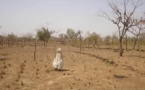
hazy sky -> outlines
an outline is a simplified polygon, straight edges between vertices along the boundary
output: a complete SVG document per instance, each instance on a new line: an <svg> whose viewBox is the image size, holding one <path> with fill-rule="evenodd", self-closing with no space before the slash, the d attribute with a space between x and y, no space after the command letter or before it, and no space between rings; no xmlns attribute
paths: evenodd
<svg viewBox="0 0 145 90"><path fill-rule="evenodd" d="M0 26L1 26L0 30L0 34L7 33L5 34L10 33L12 32L20 36L26 33L31 33L35 34L37 29L43 26L47 27L51 30L54 30L58 32L55 34L65 33L68 28L71 28L75 30L82 30L84 34L88 31L93 32L95 32L103 36L110 34L111 34L116 31L116 26L115 26L110 22L104 18L98 16L98 12L102 9L102 10L106 10L108 9L107 2L109 0L0 0Z"/></svg>

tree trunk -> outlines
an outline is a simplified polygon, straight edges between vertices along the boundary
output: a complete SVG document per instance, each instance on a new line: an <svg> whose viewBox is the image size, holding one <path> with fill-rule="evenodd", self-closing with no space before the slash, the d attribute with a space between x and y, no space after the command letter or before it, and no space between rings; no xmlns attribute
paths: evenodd
<svg viewBox="0 0 145 90"><path fill-rule="evenodd" d="M139 38L139 47L140 45L139 50L141 50L142 46L141 48L142 44L142 40L143 39Z"/></svg>
<svg viewBox="0 0 145 90"><path fill-rule="evenodd" d="M125 42L126 46L126 52L128 49L128 45L127 34L126 35L126 44Z"/></svg>
<svg viewBox="0 0 145 90"><path fill-rule="evenodd" d="M122 41L123 38L121 36L119 41L120 47L120 54L119 52L120 56L123 56L123 52Z"/></svg>
<svg viewBox="0 0 145 90"><path fill-rule="evenodd" d="M114 49L114 40L112 38L112 49Z"/></svg>
<svg viewBox="0 0 145 90"><path fill-rule="evenodd" d="M36 61L36 50L37 46L35 41L35 46L34 57L34 61Z"/></svg>
<svg viewBox="0 0 145 90"><path fill-rule="evenodd" d="M99 47L98 40L95 40L95 46L96 44L98 49Z"/></svg>
<svg viewBox="0 0 145 90"><path fill-rule="evenodd" d="M80 36L80 52L81 54L82 47L82 43L81 34Z"/></svg>
<svg viewBox="0 0 145 90"><path fill-rule="evenodd" d="M137 38L135 38L133 46L133 50L135 50L137 40L139 39Z"/></svg>

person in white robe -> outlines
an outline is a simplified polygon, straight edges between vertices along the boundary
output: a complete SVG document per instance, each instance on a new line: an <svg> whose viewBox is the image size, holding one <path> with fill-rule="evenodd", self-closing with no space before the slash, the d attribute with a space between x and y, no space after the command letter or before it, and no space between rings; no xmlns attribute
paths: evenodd
<svg viewBox="0 0 145 90"><path fill-rule="evenodd" d="M60 48L59 47L56 51L56 56L53 62L53 66L55 69L56 70L61 70L63 67L63 62L62 49Z"/></svg>

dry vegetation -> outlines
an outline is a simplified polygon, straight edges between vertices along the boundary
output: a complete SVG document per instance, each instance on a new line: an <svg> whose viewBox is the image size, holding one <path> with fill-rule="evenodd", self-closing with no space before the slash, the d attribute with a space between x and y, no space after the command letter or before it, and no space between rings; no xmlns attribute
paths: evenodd
<svg viewBox="0 0 145 90"><path fill-rule="evenodd" d="M38 28L36 31L37 34L35 35L28 33L25 35L19 37L13 33L6 35L0 35L0 90L145 90L145 31L144 16L136 16L138 12L134 12L140 7L144 4L139 0L124 0L115 2L111 1L113 2L108 2L111 12L102 12L101 16L107 19L117 26L118 31L111 36L110 35L103 37L96 32L87 32L86 36L83 36L83 31L79 30L77 31L71 28L67 29L66 33L62 33L56 37L52 37L52 33L57 33L56 31L52 31L45 27ZM64 57L64 69L60 71L55 71L52 65L53 60L55 57L55 50L58 48L62 48ZM133 36L127 35L132 32Z"/></svg>
<svg viewBox="0 0 145 90"><path fill-rule="evenodd" d="M1 46L0 49L0 90L144 90L145 86L145 54L144 50L140 51L125 51L123 57L120 57L117 50L106 49L86 48L82 48L82 53L78 52L81 50L79 48L66 45L66 46L57 44L59 45L49 45L45 47L37 46L36 55L36 60L34 60L34 55L35 47L33 46L17 47L15 46L11 47ZM54 50L59 47L63 48L64 60L64 70L62 71L55 71L52 66L52 62L55 56L55 52ZM145 49L145 47L142 48Z"/></svg>

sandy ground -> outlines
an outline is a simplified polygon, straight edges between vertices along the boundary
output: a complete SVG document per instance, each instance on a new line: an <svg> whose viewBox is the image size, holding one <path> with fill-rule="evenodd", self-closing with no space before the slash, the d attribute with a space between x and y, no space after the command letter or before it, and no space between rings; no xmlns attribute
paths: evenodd
<svg viewBox="0 0 145 90"><path fill-rule="evenodd" d="M80 55L79 50L79 48L72 47L68 46L50 46L45 48L43 47L37 47L36 60L35 62L34 59L34 47L30 46L27 46L23 48L19 47L0 47L0 90L145 90L145 52L134 51L130 51L124 52L124 56L123 57L119 57L118 52L112 50L102 49L87 48L83 49L82 53ZM64 70L62 71L55 71L52 66L52 63L55 56L55 49L59 47L61 47L63 51L64 59Z"/></svg>

